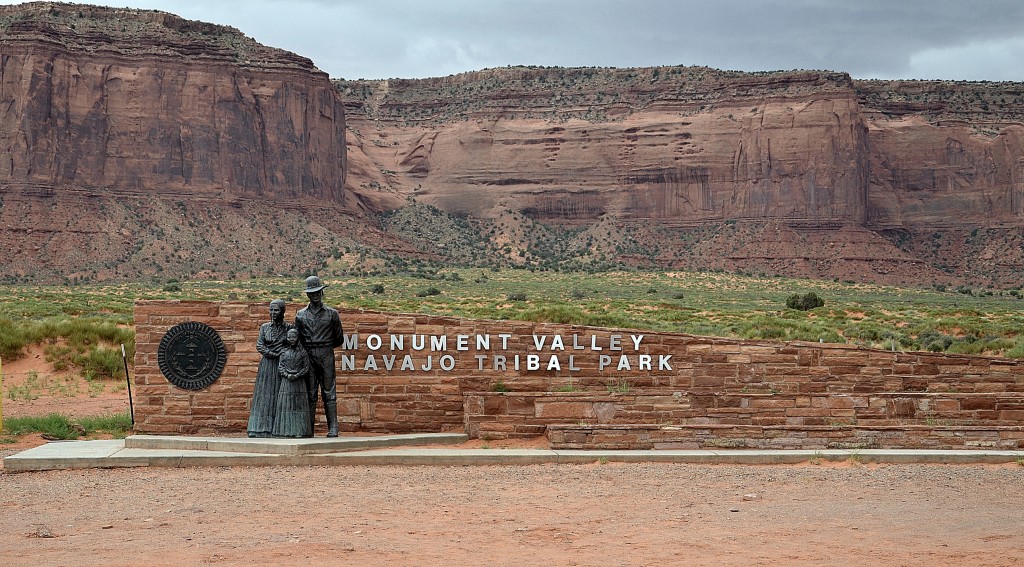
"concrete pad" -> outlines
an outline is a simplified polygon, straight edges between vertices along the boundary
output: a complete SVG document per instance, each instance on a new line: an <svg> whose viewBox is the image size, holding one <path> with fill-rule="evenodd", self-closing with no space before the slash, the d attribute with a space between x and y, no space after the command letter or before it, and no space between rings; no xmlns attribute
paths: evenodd
<svg viewBox="0 0 1024 567"><path fill-rule="evenodd" d="M182 450L192 450L203 451L207 450L209 441L217 438L209 437L162 436L152 435L132 435L124 438L124 447L132 449L159 449Z"/></svg>
<svg viewBox="0 0 1024 567"><path fill-rule="evenodd" d="M235 437L193 437L142 435L132 435L125 439L125 448L140 449L204 450L229 452L291 455L325 454L374 448L419 445L445 445L462 443L469 439L467 435L458 433L417 433L413 434L369 436L345 436L334 438L257 438Z"/></svg>
<svg viewBox="0 0 1024 567"><path fill-rule="evenodd" d="M143 461L148 462L146 466L167 467L212 466L266 466L289 465L292 459L288 456L256 453L245 453L209 450L205 451L178 450L168 449L130 449L126 448L111 456L109 460L115 467L120 462L130 462Z"/></svg>
<svg viewBox="0 0 1024 567"><path fill-rule="evenodd" d="M387 444L422 443L457 442L465 439L464 435L419 434L390 436L300 439L197 438L185 437L135 436L125 440L79 441L53 442L4 458L4 472L86 468L134 467L257 466L427 465L432 466L579 464L599 462L718 464L742 464L757 465L801 463L813 460L850 461L869 463L999 463L1024 462L1024 451L988 450L777 450L564 450L530 449L380 448L372 448Z"/></svg>
<svg viewBox="0 0 1024 567"><path fill-rule="evenodd" d="M114 454L123 449L123 440L95 440L93 441L65 441L51 442L4 458L4 471L19 471L50 470L70 468L89 468L102 467Z"/></svg>

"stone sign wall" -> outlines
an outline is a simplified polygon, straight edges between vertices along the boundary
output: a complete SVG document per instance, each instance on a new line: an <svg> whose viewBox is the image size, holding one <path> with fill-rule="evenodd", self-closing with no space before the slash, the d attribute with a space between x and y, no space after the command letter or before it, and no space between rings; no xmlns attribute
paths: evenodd
<svg viewBox="0 0 1024 567"><path fill-rule="evenodd" d="M1024 447L1024 364L1003 358L866 350L845 345L753 341L539 323L478 320L340 309L347 345L337 350L339 415L343 431L407 432L465 431L474 437L496 438L547 434L554 446L635 448L732 446L737 447ZM267 320L267 303L139 301L136 305L135 407L138 432L195 434L244 432L259 358L255 346L259 325ZM229 354L221 378L204 390L186 391L169 384L157 365L157 346L168 329L187 320L205 323L218 331ZM299 303L288 306L285 321L293 321Z"/></svg>

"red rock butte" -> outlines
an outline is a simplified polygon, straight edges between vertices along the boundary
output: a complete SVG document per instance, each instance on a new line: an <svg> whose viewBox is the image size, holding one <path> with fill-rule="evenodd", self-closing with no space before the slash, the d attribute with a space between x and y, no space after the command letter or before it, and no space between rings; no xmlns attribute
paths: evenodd
<svg viewBox="0 0 1024 567"><path fill-rule="evenodd" d="M0 17L9 20L4 30L2 73L3 128L0 132L3 156L0 182L44 189L131 193L200 194L218 192L247 197L313 197L344 202L344 114L340 98L324 75L306 58L260 45L232 28L188 21L167 13L49 4L0 7Z"/></svg>

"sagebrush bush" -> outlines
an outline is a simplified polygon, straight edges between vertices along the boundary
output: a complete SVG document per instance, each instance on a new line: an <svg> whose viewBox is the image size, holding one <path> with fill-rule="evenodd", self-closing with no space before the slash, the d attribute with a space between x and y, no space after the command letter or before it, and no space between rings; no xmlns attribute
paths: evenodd
<svg viewBox="0 0 1024 567"><path fill-rule="evenodd" d="M801 296L800 294L793 294L788 297L786 301L786 306L789 308L803 311L807 311L824 305L824 300L819 297L815 292L809 292Z"/></svg>

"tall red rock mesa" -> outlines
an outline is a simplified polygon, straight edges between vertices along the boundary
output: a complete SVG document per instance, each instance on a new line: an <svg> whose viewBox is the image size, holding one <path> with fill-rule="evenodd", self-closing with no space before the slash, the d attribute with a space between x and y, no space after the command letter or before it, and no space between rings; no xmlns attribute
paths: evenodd
<svg viewBox="0 0 1024 567"><path fill-rule="evenodd" d="M329 81L308 59L259 44L232 28L187 20L157 11L134 11L65 4L38 3L25 6L0 6L2 41L0 67L0 182L8 186L43 186L59 190L102 190L131 193L221 193L249 197L313 197L344 203L345 123L342 103Z"/></svg>
<svg viewBox="0 0 1024 567"><path fill-rule="evenodd" d="M272 273L316 268L331 248L342 244L330 223L345 225L344 212L356 204L346 199L345 115L342 100L328 78L307 58L260 44L233 28L187 20L168 13L55 3L0 6L0 247L10 251L0 258L0 274L6 281L194 276ZM338 214L300 218L281 211L325 208Z"/></svg>

